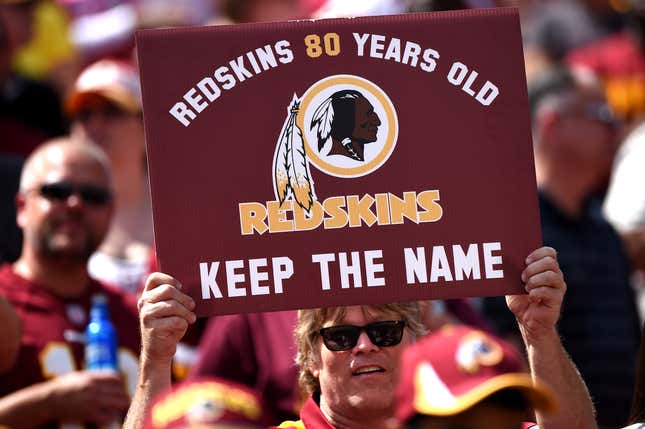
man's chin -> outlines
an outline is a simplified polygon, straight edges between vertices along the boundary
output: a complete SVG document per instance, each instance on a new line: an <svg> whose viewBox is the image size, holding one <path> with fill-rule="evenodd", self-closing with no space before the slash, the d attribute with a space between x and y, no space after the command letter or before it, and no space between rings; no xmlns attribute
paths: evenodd
<svg viewBox="0 0 645 429"><path fill-rule="evenodd" d="M71 243L52 243L48 246L46 246L45 255L50 259L54 259L61 262L74 263L86 263L89 258L95 249L95 246L88 245L88 243Z"/></svg>

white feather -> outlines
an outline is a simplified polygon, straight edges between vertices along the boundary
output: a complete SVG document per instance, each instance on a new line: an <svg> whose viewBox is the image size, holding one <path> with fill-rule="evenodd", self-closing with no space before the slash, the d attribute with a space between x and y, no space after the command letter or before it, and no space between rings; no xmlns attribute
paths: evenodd
<svg viewBox="0 0 645 429"><path fill-rule="evenodd" d="M317 125L316 133L318 140L318 149L320 150L328 140L331 134L331 128L334 116L334 112L331 97L325 100L315 111L312 119L310 129L312 129Z"/></svg>
<svg viewBox="0 0 645 429"><path fill-rule="evenodd" d="M276 195L276 197L281 204L288 197L289 185L289 177L288 172L289 154L290 146L289 141L293 132L292 129L293 123L291 120L293 114L288 114L282 129L278 142L274 156L274 164L273 169L274 173L273 177L274 181L274 188Z"/></svg>
<svg viewBox="0 0 645 429"><path fill-rule="evenodd" d="M289 183L295 199L300 206L309 211L313 203L313 187L310 176L308 161L306 155L304 141L302 132L295 122L295 113L292 119L293 120L291 138L287 141L291 148L288 152L288 171Z"/></svg>

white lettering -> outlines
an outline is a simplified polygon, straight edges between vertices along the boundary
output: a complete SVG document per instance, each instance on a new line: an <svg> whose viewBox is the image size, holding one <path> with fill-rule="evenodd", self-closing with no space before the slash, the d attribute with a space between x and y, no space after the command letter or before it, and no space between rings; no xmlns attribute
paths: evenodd
<svg viewBox="0 0 645 429"><path fill-rule="evenodd" d="M504 276L503 270L500 269L498 270L494 268L494 265L502 264L502 257L497 255L493 255L494 251L501 251L501 243L497 242L492 243L484 243L483 248L485 271L486 278L503 278Z"/></svg>
<svg viewBox="0 0 645 429"><path fill-rule="evenodd" d="M321 281L323 290L330 290L331 286L330 284L329 271L329 262L335 261L335 255L331 253L325 254L316 254L312 255L312 263L320 263Z"/></svg>
<svg viewBox="0 0 645 429"><path fill-rule="evenodd" d="M465 255L463 249L460 245L452 245L455 270L455 279L459 281L464 280L464 274L466 278L480 279L481 278L479 262L478 248L476 244L470 244Z"/></svg>
<svg viewBox="0 0 645 429"><path fill-rule="evenodd" d="M384 269L384 265L382 264L375 263L375 259L384 257L382 250L371 250L369 251L365 251L365 266L367 287L376 287L385 285L385 279L382 277L376 277L376 273L383 273Z"/></svg>
<svg viewBox="0 0 645 429"><path fill-rule="evenodd" d="M243 288L237 288L235 284L245 281L245 275L236 273L235 270L239 268L244 268L244 261L240 260L233 260L231 261L226 261L225 266L226 266L227 288L228 296L233 297L246 296L246 289L242 287Z"/></svg>
<svg viewBox="0 0 645 429"><path fill-rule="evenodd" d="M427 283L427 275L425 249L422 247L417 247L416 252L410 248L404 248L404 255L406 271L406 280L407 284L414 284L415 282L422 283Z"/></svg>
<svg viewBox="0 0 645 429"><path fill-rule="evenodd" d="M434 246L432 254L430 282L438 282L439 277L443 277L447 281L452 281L453 279L450 269L450 267L445 250L443 246Z"/></svg>
<svg viewBox="0 0 645 429"><path fill-rule="evenodd" d="M211 299L211 291L215 298L221 298L223 297L221 292L216 281L216 278L219 266L219 262L213 262L209 269L208 263L200 263L199 265L201 282L202 299Z"/></svg>

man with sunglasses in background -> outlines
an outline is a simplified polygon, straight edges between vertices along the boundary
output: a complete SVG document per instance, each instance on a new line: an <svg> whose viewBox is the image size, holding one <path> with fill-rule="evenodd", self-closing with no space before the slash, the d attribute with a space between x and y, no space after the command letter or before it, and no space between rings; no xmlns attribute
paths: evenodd
<svg viewBox="0 0 645 429"><path fill-rule="evenodd" d="M0 292L14 307L22 322L22 338L18 358L13 366L0 374L0 425L18 428L58 428L62 422L78 424L88 423L98 425L114 421L127 409L129 402L126 385L133 391L136 375L140 339L132 329L136 322L136 303L128 296L89 277L86 261L103 240L109 226L113 210L112 185L107 156L97 147L61 139L44 144L27 159L22 173L17 201L17 222L25 236L20 258L12 265L0 266ZM112 320L118 335L120 365L126 377L113 373L84 371L84 332L89 319L91 300L98 293L107 298Z"/></svg>
<svg viewBox="0 0 645 429"><path fill-rule="evenodd" d="M579 82L567 70L555 69L538 79L528 88L533 121L534 148L543 239L544 244L558 249L558 258L568 284L567 297L558 326L564 345L582 374L596 405L598 422L601 427L613 428L621 426L627 421L634 383L640 332L634 294L629 281L631 266L621 239L604 217L601 210L602 198L610 173L614 156L619 143L619 125L608 106L601 88ZM515 321L504 312L502 299L493 304L487 299L488 316L497 326L499 332L505 335L516 332Z"/></svg>
<svg viewBox="0 0 645 429"><path fill-rule="evenodd" d="M66 100L66 110L72 121L72 138L81 142L94 143L103 149L109 158L115 192L113 221L106 237L89 261L89 271L95 278L115 285L134 295L140 290L151 265L152 245L153 239L151 202L149 193L141 102L141 92L138 73L134 65L123 60L103 59L86 67L76 80Z"/></svg>
<svg viewBox="0 0 645 429"><path fill-rule="evenodd" d="M301 385L311 396L301 409L301 420L284 422L280 428L311 429L391 429L400 426L395 417L395 388L399 376L400 358L404 348L424 332L417 303L370 306L335 307L300 311L296 331ZM507 305L518 321L525 345L533 378L541 380L553 390L559 407L553 415L535 414L541 429L590 429L595 427L593 407L584 383L561 344L556 327L566 287L553 248L543 247L531 253L526 260L527 266L521 277L528 295L507 296ZM124 429L141 429L146 414L155 398L170 387L170 365L177 344L189 325L195 322L194 300L181 292L181 282L163 273L153 273L148 279L139 303L140 324L142 344L140 377Z"/></svg>

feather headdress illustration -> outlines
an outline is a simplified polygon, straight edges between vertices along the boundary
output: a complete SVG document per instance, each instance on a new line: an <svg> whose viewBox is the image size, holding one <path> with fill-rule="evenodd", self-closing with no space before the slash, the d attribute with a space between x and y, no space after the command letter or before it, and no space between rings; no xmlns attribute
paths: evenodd
<svg viewBox="0 0 645 429"><path fill-rule="evenodd" d="M296 120L300 106L300 101L295 94L288 108L288 115L283 126L277 145L274 157L274 189L278 200L281 204L291 196L301 208L309 211L315 199L315 194L309 168L309 163L306 154L302 131L297 124Z"/></svg>
<svg viewBox="0 0 645 429"><path fill-rule="evenodd" d="M318 151L321 151L325 144L331 137L332 126L334 118L334 111L331 96L320 104L314 113L311 121L310 130L317 126L316 132L318 143Z"/></svg>
<svg viewBox="0 0 645 429"><path fill-rule="evenodd" d="M366 99L361 92L351 89L344 89L335 92L321 102L314 112L309 127L310 131L315 130L318 144L317 145L318 151L326 156L333 155L341 155L360 162L365 160L365 145L378 141L378 127L382 124L370 101Z"/></svg>

